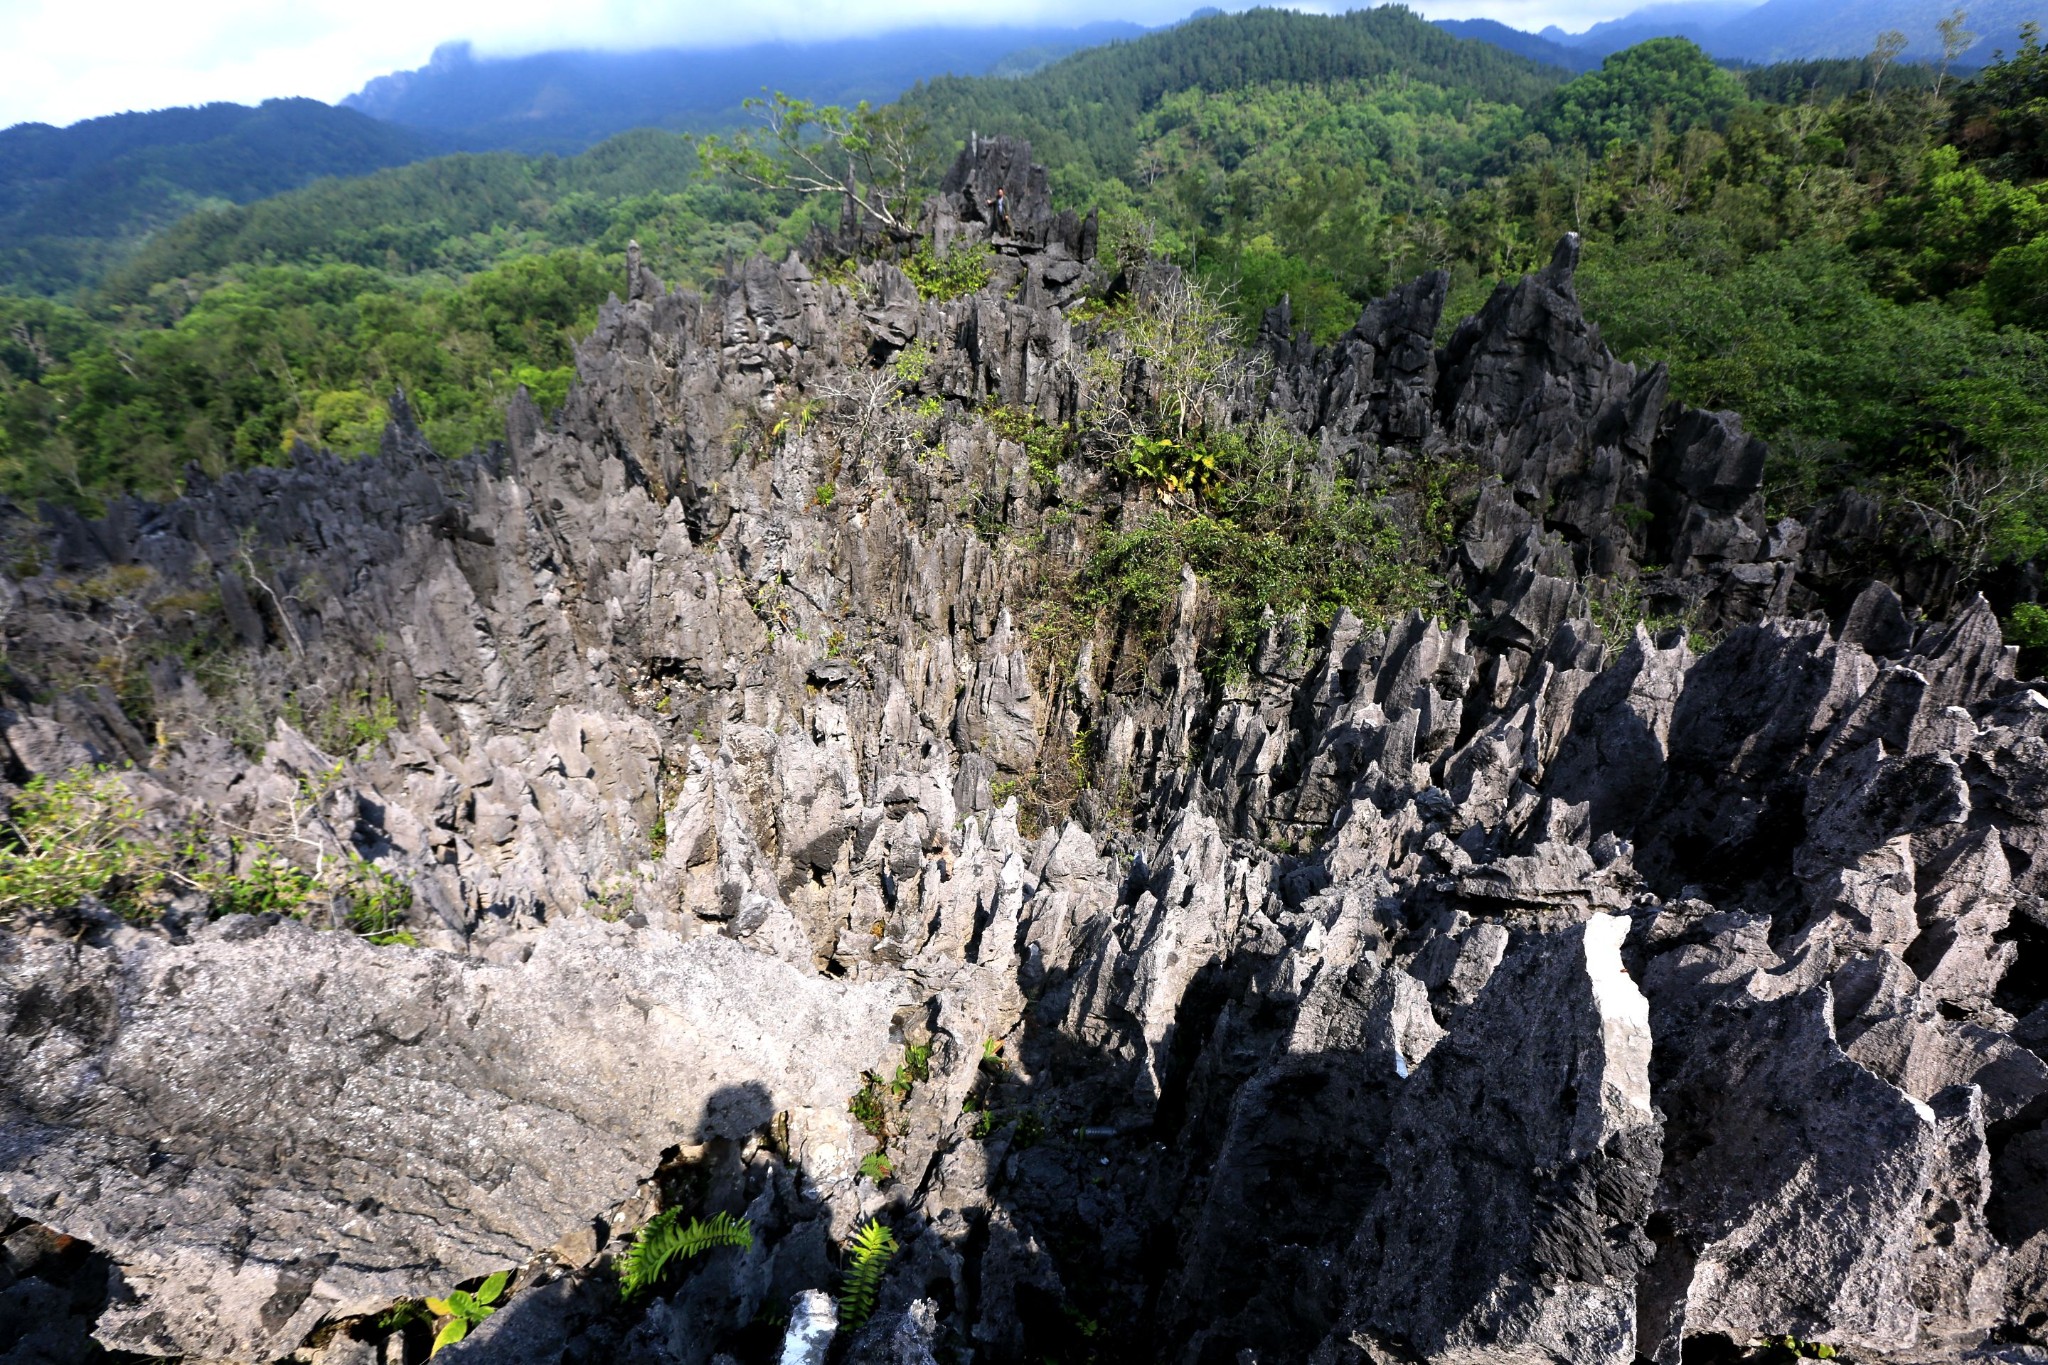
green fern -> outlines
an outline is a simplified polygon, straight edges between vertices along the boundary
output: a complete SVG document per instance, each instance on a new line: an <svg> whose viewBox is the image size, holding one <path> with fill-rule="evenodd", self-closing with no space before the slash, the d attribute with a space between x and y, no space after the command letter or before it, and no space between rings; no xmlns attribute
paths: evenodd
<svg viewBox="0 0 2048 1365"><path fill-rule="evenodd" d="M658 1214L645 1225L619 1262L619 1279L622 1298L630 1299L657 1283L666 1267L673 1261L688 1259L723 1246L751 1250L754 1236L749 1220L720 1212L708 1220L693 1218L686 1226L680 1222L680 1210L671 1209Z"/></svg>
<svg viewBox="0 0 2048 1365"><path fill-rule="evenodd" d="M848 1331L856 1330L866 1322L875 1308L880 1283L890 1262L900 1248L889 1226L873 1219L858 1229L847 1246L852 1256L839 1295L838 1306L841 1329Z"/></svg>

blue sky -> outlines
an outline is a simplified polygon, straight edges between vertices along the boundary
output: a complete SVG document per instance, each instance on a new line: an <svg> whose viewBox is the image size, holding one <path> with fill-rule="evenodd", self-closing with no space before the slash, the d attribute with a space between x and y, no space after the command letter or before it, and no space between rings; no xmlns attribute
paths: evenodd
<svg viewBox="0 0 2048 1365"><path fill-rule="evenodd" d="M225 100L249 103L271 96L304 95L333 102L383 73L422 65L442 41L470 38L480 54L535 51L555 47L721 46L764 38L825 38L921 23L1079 23L1111 17L1156 24L1179 17L1209 0L1135 0L1107 7L1101 0L1011 0L1001 5L963 0L754 0L741 6L697 0L471 0L0 0L0 127L28 120L62 124L101 114ZM1413 6L1430 17L1493 17L1529 30L1554 22L1574 31L1637 7L1633 0L1422 0ZM1295 5L1307 9L1349 7L1340 3Z"/></svg>

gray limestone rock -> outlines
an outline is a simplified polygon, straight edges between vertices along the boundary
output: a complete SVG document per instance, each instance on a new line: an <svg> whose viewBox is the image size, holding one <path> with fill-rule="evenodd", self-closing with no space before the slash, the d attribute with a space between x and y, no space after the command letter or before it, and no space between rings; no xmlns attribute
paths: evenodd
<svg viewBox="0 0 2048 1365"><path fill-rule="evenodd" d="M182 500L35 525L49 568L5 585L5 781L113 762L152 835L265 842L312 868L367 862L412 890L407 946L362 942L338 901L299 923L208 916L197 891L133 926L88 900L0 928L0 1319L23 1336L195 1359L407 1359L380 1310L518 1265L512 1298L453 1353L495 1360L707 1362L771 1350L781 1305L808 1303L792 1350L887 1362L976 1359L1678 1362L1696 1344L1794 1331L1872 1360L2020 1359L2048 1342L2048 696L2020 682L1991 610L1911 573L1850 581L1876 523L1860 503L1766 526L1758 444L1732 416L1669 405L1666 374L1617 361L1577 303L1574 240L1435 345L1446 278L1401 287L1320 348L1279 309L1260 335L1266 380L1226 401L1312 437L1320 468L1370 480L1420 458L1474 471L1471 506L1439 563L1459 618L1264 620L1240 674L1209 671L1217 603L1188 570L1156 623L1089 632L1044 609L1101 534L1166 505L1085 451L1047 471L1022 439L1146 378L1102 320L1068 306L1102 285L1091 222L1057 210L1022 143L971 146L925 215L944 248L991 251L989 291L926 301L895 262L909 244L852 220L832 248L877 254L848 276L801 257L739 264L711 298L668 292L640 265L599 319L558 422L515 401L504 447L444 461L398 403L380 455L347 465L321 452L191 487ZM749 1218L754 1250L719 1252L626 1305L607 1259L661 1206ZM874 1319L837 1347L820 1311L859 1223L880 1216L900 1240ZM115 639L149 643L153 714L139 726L110 688L69 686ZM1723 637L1595 629L1589 607L1615 582ZM209 695L166 622L196 601L207 611ZM81 609L62 584L112 572L131 587Z"/></svg>
<svg viewBox="0 0 2048 1365"><path fill-rule="evenodd" d="M47 937L14 940L0 964L8 1086L0 1144L0 1186L19 1210L87 1238L116 1258L128 1292L100 1318L100 1339L124 1349L215 1358L268 1359L285 1354L315 1324L523 1262L629 1192L664 1146L746 1134L786 1112L793 1141L821 1174L845 1165L850 1137L843 1099L885 1051L895 995L885 986L840 987L715 935L691 940L582 920L541 935L527 961L511 967L364 942L287 923L244 935L229 921L181 947L127 934L94 949ZM789 1031L833 1044L792 1050Z"/></svg>

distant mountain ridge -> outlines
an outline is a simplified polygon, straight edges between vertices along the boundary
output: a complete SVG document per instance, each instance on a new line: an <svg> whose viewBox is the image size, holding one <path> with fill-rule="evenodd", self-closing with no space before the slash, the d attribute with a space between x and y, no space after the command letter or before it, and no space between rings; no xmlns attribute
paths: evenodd
<svg viewBox="0 0 2048 1365"><path fill-rule="evenodd" d="M1689 38L1706 46L1705 40L1759 6L1760 0L1672 0L1650 5L1616 18L1596 23L1581 33L1571 34L1554 25L1544 28L1537 36L1561 46L1602 57L1652 38L1673 36Z"/></svg>
<svg viewBox="0 0 2048 1365"><path fill-rule="evenodd" d="M435 136L307 99L278 99L254 107L230 104L113 115L58 128L43 124L20 124L0 131L0 281L58 292L94 273L110 253L210 201L248 202L304 186L324 177L361 175L422 159L446 149Z"/></svg>
<svg viewBox="0 0 2048 1365"><path fill-rule="evenodd" d="M742 101L770 87L824 103L892 100L919 81L946 75L1020 75L1082 49L1148 32L1136 23L1105 21L1077 27L928 27L819 43L778 42L717 50L662 49L640 52L555 51L507 58L478 57L468 43L444 44L426 67L379 77L342 101L343 106L391 122L424 130L472 151L576 152L616 133L638 127L700 127L736 119Z"/></svg>
<svg viewBox="0 0 2048 1365"><path fill-rule="evenodd" d="M1997 50L2015 51L2022 23L2048 23L2048 10L2037 0L1812 0L1679 0L1645 7L1573 35L1552 25L1531 37L1601 57L1656 37L1689 37L1716 58L1758 63L1866 56L1881 32L1896 29L1907 36L1906 60L1939 60L1942 54L1938 23L1960 7L1976 40L1960 60L1964 66L1983 66ZM1477 33L1468 34L1519 51L1511 42Z"/></svg>
<svg viewBox="0 0 2048 1365"><path fill-rule="evenodd" d="M1459 38L1487 43L1530 60L1580 73L1599 66L1602 55L1558 39L1559 30L1549 27L1540 34L1531 34L1491 19L1440 19L1431 21L1436 27Z"/></svg>

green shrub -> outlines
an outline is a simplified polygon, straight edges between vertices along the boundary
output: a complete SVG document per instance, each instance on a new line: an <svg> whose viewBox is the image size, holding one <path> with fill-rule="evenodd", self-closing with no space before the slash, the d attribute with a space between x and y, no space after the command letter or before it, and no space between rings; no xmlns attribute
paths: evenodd
<svg viewBox="0 0 2048 1365"><path fill-rule="evenodd" d="M923 382L933 359L933 351L928 342L918 339L902 349L892 360L891 367L899 383L906 389L914 389Z"/></svg>
<svg viewBox="0 0 2048 1365"><path fill-rule="evenodd" d="M1103 535L1080 574L1082 602L1112 610L1156 636L1177 593L1182 565L1190 567L1209 592L1221 619L1203 668L1227 672L1247 665L1264 631L1266 611L1281 619L1294 617L1310 628L1327 624L1343 608L1367 617L1430 601L1435 580L1408 548L1398 527L1380 506L1340 481L1323 512L1290 529L1254 529L1222 516L1153 514L1132 530Z"/></svg>
<svg viewBox="0 0 2048 1365"><path fill-rule="evenodd" d="M69 909L91 895L132 916L141 912L136 893L155 881L164 861L160 850L140 832L141 808L118 775L104 768L80 769L57 778L33 777L9 804L0 849L0 920L31 911Z"/></svg>
<svg viewBox="0 0 2048 1365"><path fill-rule="evenodd" d="M300 918L332 905L337 913L333 922L376 943L418 945L402 926L413 900L407 883L350 852L325 859L319 872L308 871L259 838L238 836L221 843L197 824L165 836L144 829L141 808L116 772L95 768L31 780L10 802L0 829L0 922L36 910L64 910L91 896L136 920L152 913L151 898L193 892L205 895L211 916L272 914Z"/></svg>
<svg viewBox="0 0 2048 1365"><path fill-rule="evenodd" d="M2036 649L2048 647L2048 609L2037 603L2018 603L2011 611L2005 629L2006 642L2017 645L2024 649Z"/></svg>
<svg viewBox="0 0 2048 1365"><path fill-rule="evenodd" d="M2027 676L2040 676L2048 667L2048 609L2037 603L2023 602L2014 606L2005 624L2004 633L2005 642L2019 647L2021 651L2021 669Z"/></svg>
<svg viewBox="0 0 2048 1365"><path fill-rule="evenodd" d="M977 293L987 286L991 275L992 252L986 245L955 245L943 258L936 255L929 240L904 264L904 271L923 299L945 301Z"/></svg>
<svg viewBox="0 0 2048 1365"><path fill-rule="evenodd" d="M1218 482L1219 468L1217 457L1197 443L1137 434L1132 437L1128 460L1130 471L1142 481L1154 485L1169 495L1186 493L1197 496L1212 491Z"/></svg>
<svg viewBox="0 0 2048 1365"><path fill-rule="evenodd" d="M209 867L204 863L196 881L209 898L211 912L214 916L276 914L296 917L321 890L318 879L263 846L247 847L242 840L234 840L228 863Z"/></svg>
<svg viewBox="0 0 2048 1365"><path fill-rule="evenodd" d="M307 712L297 697L287 698L284 710L285 721L304 734L319 748L328 753L352 754L381 743L398 728L399 717L393 700L387 695L374 695L364 688L338 695L315 711Z"/></svg>
<svg viewBox="0 0 2048 1365"><path fill-rule="evenodd" d="M1044 488L1056 487L1059 477L1059 465L1067 454L1073 433L1065 424L1048 423L1029 410L993 404L983 413L989 424L1001 437L1021 445L1026 451L1030 475L1034 483Z"/></svg>
<svg viewBox="0 0 2048 1365"><path fill-rule="evenodd" d="M392 874L357 856L350 856L333 876L332 892L337 900L346 903L345 922L348 930L378 945L400 944L418 947L416 938L402 927L414 899L411 887Z"/></svg>

